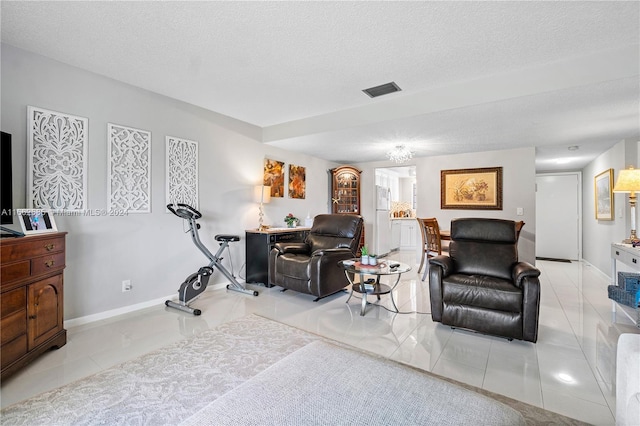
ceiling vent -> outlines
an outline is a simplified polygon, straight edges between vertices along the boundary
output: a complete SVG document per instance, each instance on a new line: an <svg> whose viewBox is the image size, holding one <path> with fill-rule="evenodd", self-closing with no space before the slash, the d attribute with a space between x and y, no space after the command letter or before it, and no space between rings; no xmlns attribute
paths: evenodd
<svg viewBox="0 0 640 426"><path fill-rule="evenodd" d="M385 84L366 89L362 91L372 98L377 97L391 93L403 90L394 82L390 82Z"/></svg>

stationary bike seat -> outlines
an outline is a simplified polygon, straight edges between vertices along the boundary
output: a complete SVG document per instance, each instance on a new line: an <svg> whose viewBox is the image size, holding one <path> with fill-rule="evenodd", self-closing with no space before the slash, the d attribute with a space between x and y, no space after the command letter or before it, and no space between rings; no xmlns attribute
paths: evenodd
<svg viewBox="0 0 640 426"><path fill-rule="evenodd" d="M236 242L240 240L240 237L236 235L219 234L214 237L216 241Z"/></svg>

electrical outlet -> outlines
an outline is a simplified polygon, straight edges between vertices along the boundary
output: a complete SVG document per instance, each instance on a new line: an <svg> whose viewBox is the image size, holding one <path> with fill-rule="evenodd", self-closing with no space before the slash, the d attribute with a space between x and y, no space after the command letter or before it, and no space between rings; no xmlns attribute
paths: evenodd
<svg viewBox="0 0 640 426"><path fill-rule="evenodd" d="M524 212L522 207L518 207L516 212L516 215L520 216L524 215Z"/></svg>
<svg viewBox="0 0 640 426"><path fill-rule="evenodd" d="M122 292L126 292L132 290L131 280L123 280L122 283Z"/></svg>

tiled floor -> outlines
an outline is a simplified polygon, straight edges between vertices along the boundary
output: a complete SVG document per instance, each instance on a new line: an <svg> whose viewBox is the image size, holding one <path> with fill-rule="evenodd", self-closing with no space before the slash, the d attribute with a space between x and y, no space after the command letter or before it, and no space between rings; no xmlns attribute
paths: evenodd
<svg viewBox="0 0 640 426"><path fill-rule="evenodd" d="M589 265L580 262L566 263L540 261L536 264L541 270L542 296L538 344L514 341L458 330L432 322L430 314L428 285L420 281L416 271L405 274L395 292L400 311L414 313L394 314L380 307L369 306L365 317L359 316L361 301L353 299L346 305L347 293L341 293L314 303L312 297L291 291L282 292L277 288L259 288L261 296L253 297L224 290L207 291L195 304L204 314L196 317L160 306L86 325L68 329L68 344L61 349L49 352L1 384L1 403L2 407L99 371L224 322L254 313L377 353L414 366L597 425L613 425L615 409L615 345L620 332L640 332L624 315L618 314L612 323L611 305L606 292L607 278ZM412 254L398 252L392 258L409 263ZM389 299L383 295L382 305L390 307Z"/></svg>

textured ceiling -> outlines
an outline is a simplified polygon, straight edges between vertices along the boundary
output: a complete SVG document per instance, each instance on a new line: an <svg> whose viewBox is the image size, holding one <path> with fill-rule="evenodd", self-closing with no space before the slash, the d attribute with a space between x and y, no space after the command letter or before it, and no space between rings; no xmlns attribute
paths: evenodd
<svg viewBox="0 0 640 426"><path fill-rule="evenodd" d="M382 161L388 148L406 142L418 156L537 146L537 169L580 168L596 155L622 139L640 137L639 97L640 18L638 2L188 2L1 2L2 42L263 127L264 142L338 162ZM360 90L394 80L403 91L372 100ZM568 145L579 145L580 161L569 165L554 165L548 157L566 156Z"/></svg>

